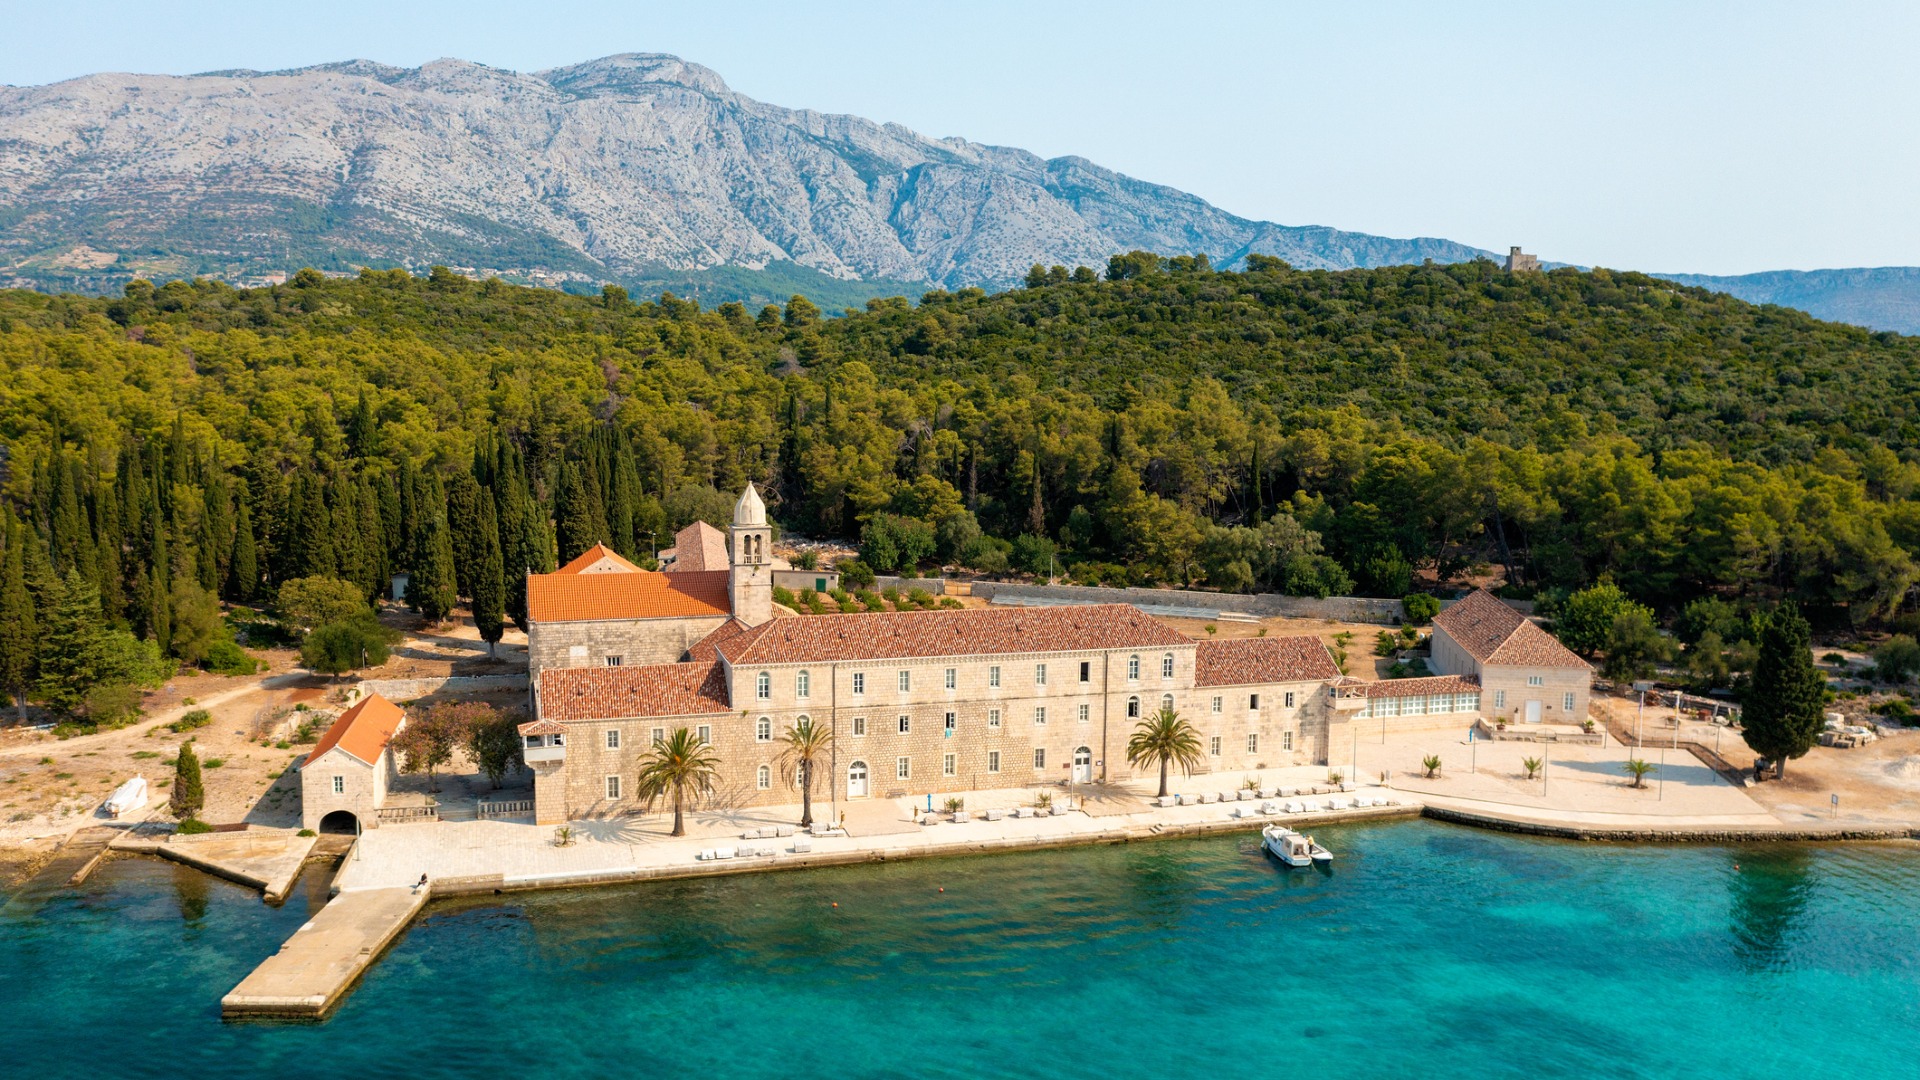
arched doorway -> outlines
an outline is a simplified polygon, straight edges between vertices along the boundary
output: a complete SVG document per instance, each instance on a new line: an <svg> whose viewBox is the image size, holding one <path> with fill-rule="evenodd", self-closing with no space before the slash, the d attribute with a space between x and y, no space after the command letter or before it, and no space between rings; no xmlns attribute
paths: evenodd
<svg viewBox="0 0 1920 1080"><path fill-rule="evenodd" d="M854 761L849 765L847 793L849 798L862 798L868 796L868 767L864 761Z"/></svg>
<svg viewBox="0 0 1920 1080"><path fill-rule="evenodd" d="M1082 745L1074 751L1072 773L1073 782L1077 784L1091 784L1093 779L1093 767L1090 747Z"/></svg>
<svg viewBox="0 0 1920 1080"><path fill-rule="evenodd" d="M350 835L358 835L359 829L356 814L344 809L330 812L321 819L318 831L323 834Z"/></svg>

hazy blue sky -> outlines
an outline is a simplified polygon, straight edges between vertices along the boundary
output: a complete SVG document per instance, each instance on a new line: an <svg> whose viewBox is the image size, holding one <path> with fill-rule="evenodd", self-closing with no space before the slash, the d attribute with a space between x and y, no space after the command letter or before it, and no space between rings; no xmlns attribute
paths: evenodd
<svg viewBox="0 0 1920 1080"><path fill-rule="evenodd" d="M628 51L669 52L714 68L737 90L769 102L893 121L926 133L1022 147L1046 156L1079 154L1113 169L1194 192L1237 214L1289 224L1322 224L1395 236L1437 235L1500 250L1515 242L1555 260L1659 270L1731 273L1780 268L1920 264L1920 3L1554 3L1015 3L923 4L533 3L332 0L305 4L0 0L0 83L39 84L101 70L183 73L230 67L278 68L360 57L408 66L446 55L527 71Z"/></svg>

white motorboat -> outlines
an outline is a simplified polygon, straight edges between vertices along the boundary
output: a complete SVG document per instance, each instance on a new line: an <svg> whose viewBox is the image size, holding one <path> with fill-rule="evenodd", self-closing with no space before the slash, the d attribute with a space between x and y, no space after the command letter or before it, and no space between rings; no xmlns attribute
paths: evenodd
<svg viewBox="0 0 1920 1080"><path fill-rule="evenodd" d="M1331 853L1307 837L1283 826L1271 825L1262 830L1263 841L1262 846L1267 853L1289 866L1300 867L1310 866L1314 861L1327 861L1331 859Z"/></svg>

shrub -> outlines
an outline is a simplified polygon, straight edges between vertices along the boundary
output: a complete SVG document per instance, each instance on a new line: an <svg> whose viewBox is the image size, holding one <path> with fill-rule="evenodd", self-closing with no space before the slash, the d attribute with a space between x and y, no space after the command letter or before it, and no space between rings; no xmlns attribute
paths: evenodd
<svg viewBox="0 0 1920 1080"><path fill-rule="evenodd" d="M1402 603L1408 622L1414 625L1423 625L1429 623L1441 610L1440 602L1436 597L1425 593L1411 593L1403 597Z"/></svg>
<svg viewBox="0 0 1920 1080"><path fill-rule="evenodd" d="M1376 634L1374 652L1376 656L1385 657L1393 655L1399 648L1399 641L1396 633L1382 630Z"/></svg>
<svg viewBox="0 0 1920 1080"><path fill-rule="evenodd" d="M857 591L871 589L875 582L875 573L869 565L858 559L843 559L835 567L843 584Z"/></svg>
<svg viewBox="0 0 1920 1080"><path fill-rule="evenodd" d="M301 646L302 663L315 673L339 674L369 666L377 667L386 662L390 654L390 646L401 637L397 632L381 624L371 611L365 610L344 620L327 624L311 632Z"/></svg>
<svg viewBox="0 0 1920 1080"><path fill-rule="evenodd" d="M1875 665L1876 677L1885 682L1906 682L1920 669L1920 642L1906 635L1895 635L1872 652Z"/></svg>
<svg viewBox="0 0 1920 1080"><path fill-rule="evenodd" d="M210 833L214 831L212 826L193 817L188 817L178 821L177 832L184 835L196 835Z"/></svg>
<svg viewBox="0 0 1920 1080"><path fill-rule="evenodd" d="M304 838L313 837L317 835L314 830L303 828L296 835Z"/></svg>
<svg viewBox="0 0 1920 1080"><path fill-rule="evenodd" d="M965 606L958 599L951 597L941 597L939 601L939 606L941 609L956 610L961 609Z"/></svg>
<svg viewBox="0 0 1920 1080"><path fill-rule="evenodd" d="M211 722L211 715L209 711L204 709L193 709L168 726L176 733L183 733L205 727Z"/></svg>
<svg viewBox="0 0 1920 1080"><path fill-rule="evenodd" d="M224 759L218 758L208 758L203 761L202 765L204 769L212 769L219 768L224 766Z"/></svg>
<svg viewBox="0 0 1920 1080"><path fill-rule="evenodd" d="M927 590L919 588L911 588L908 593L908 599L913 605L923 609L930 609L934 604L934 598Z"/></svg>
<svg viewBox="0 0 1920 1080"><path fill-rule="evenodd" d="M1827 652L1821 658L1821 662L1831 665L1842 666L1847 663L1845 656L1837 652Z"/></svg>
<svg viewBox="0 0 1920 1080"><path fill-rule="evenodd" d="M789 608L797 610L799 606L797 599L792 591L782 586L774 586L772 590L773 603Z"/></svg>
<svg viewBox="0 0 1920 1080"><path fill-rule="evenodd" d="M249 675L266 667L265 663L245 652L235 641L228 639L215 640L209 649L204 661L205 668L213 673L230 676Z"/></svg>
<svg viewBox="0 0 1920 1080"><path fill-rule="evenodd" d="M301 633L329 624L343 621L368 610L364 593L359 585L332 577L315 576L289 580L280 585L276 606L285 625L294 632Z"/></svg>
<svg viewBox="0 0 1920 1080"><path fill-rule="evenodd" d="M808 571L817 570L820 564L819 552L811 549L802 549L795 553L792 560L792 565L798 569Z"/></svg>

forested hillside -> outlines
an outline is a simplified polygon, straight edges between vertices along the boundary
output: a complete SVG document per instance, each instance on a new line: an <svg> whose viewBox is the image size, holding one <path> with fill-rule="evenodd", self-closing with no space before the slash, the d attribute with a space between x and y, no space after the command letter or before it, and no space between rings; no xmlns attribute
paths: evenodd
<svg viewBox="0 0 1920 1080"><path fill-rule="evenodd" d="M201 660L208 654L210 598L262 599L293 578L344 577L371 595L390 572L409 569L430 615L464 595L495 622L518 613L518 578L601 540L641 557L695 516L723 519L740 484L757 480L785 529L857 539L880 571L955 562L983 570L1060 568L1082 581L1189 582L1218 588L1389 594L1491 564L1518 590L1565 590L1611 575L1629 594L1671 613L1692 596L1796 598L1834 623L1895 616L1917 576L1920 340L1874 333L1631 274L1563 272L1513 276L1485 263L1306 273L1261 257L1243 274L1137 253L1096 272L1036 269L1025 289L878 301L831 320L802 298L763 310L563 293L386 270L338 281L305 271L285 287L241 292L216 284L133 285L116 300L0 292L0 423L10 524L0 603L0 683L50 701L72 664L57 639L83 617L116 628L115 655Z"/></svg>

